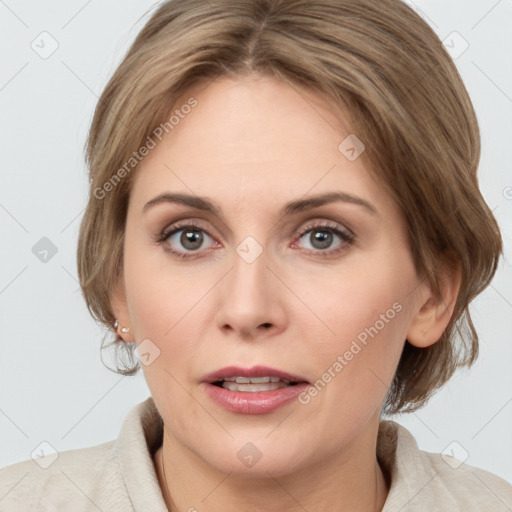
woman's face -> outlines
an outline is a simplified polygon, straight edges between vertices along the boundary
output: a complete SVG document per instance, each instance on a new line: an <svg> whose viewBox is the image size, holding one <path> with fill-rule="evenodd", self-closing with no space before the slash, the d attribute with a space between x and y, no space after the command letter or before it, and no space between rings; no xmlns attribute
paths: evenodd
<svg viewBox="0 0 512 512"><path fill-rule="evenodd" d="M421 288L407 244L403 220L383 189L368 174L360 149L343 119L321 96L267 77L240 80L218 79L205 88L192 89L178 101L173 127L140 164L130 197L125 236L123 297L127 303L114 302L114 307L139 343L145 377L165 425L167 436L211 466L225 472L279 475L346 454L359 443L374 443L381 407L396 368L409 329L422 304ZM215 385L209 381L252 376L281 378L280 382ZM148 202L163 194L179 194L199 203L200 208L173 201ZM325 202L314 198L339 193L338 199ZM283 374L289 374L298 384L286 385Z"/></svg>

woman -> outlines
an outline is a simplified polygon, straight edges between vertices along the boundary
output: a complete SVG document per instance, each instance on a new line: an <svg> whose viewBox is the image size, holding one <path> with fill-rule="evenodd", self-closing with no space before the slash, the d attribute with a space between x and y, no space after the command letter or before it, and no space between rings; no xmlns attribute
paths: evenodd
<svg viewBox="0 0 512 512"><path fill-rule="evenodd" d="M480 149L478 127L472 105L455 66L431 28L400 0L220 1L182 0L163 3L144 27L99 99L89 136L90 199L80 228L78 266L83 295L93 316L115 331L120 373L131 374L142 368L152 396L129 412L117 440L90 448L64 452L44 471L29 460L1 470L4 510L168 510L172 511L265 510L466 510L511 510L512 486L497 476L447 456L422 452L408 430L380 415L417 409L461 367L473 364L479 343L467 306L492 280L501 251L500 231L479 190L476 177Z"/></svg>

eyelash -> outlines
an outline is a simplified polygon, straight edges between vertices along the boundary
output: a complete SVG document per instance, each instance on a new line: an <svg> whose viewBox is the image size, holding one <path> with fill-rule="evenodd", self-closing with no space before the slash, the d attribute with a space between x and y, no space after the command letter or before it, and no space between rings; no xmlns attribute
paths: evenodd
<svg viewBox="0 0 512 512"><path fill-rule="evenodd" d="M338 248L329 250L313 250L309 249L308 252L323 257L331 257L344 250L355 242L356 236L349 230L342 230L335 224L319 222L308 226L299 231L296 236L299 239L309 232L314 231L325 231L333 233L338 236L343 241ZM187 228L194 228L205 233L213 239L211 235L197 223L193 221L186 221L188 222L175 224L161 232L156 241L160 244L164 244L172 235ZM194 251L187 254L176 251L167 246L165 250L175 256L181 258L193 258L198 252Z"/></svg>

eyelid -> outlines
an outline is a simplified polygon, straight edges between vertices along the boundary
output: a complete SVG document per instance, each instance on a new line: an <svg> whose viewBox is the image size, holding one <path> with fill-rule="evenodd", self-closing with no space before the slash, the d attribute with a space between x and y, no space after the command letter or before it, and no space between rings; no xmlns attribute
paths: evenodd
<svg viewBox="0 0 512 512"><path fill-rule="evenodd" d="M162 230L159 236L159 241L164 241L170 236L176 232L184 229L190 227L194 227L204 232L213 239L214 238L207 229L195 220L185 220L181 221L176 221L172 223L167 227Z"/></svg>
<svg viewBox="0 0 512 512"><path fill-rule="evenodd" d="M302 236L309 231L315 228L320 228L336 230L341 232L351 237L355 237L354 233L351 229L340 223L335 221L327 220L313 220L310 224L308 223L297 231L298 235Z"/></svg>
<svg viewBox="0 0 512 512"><path fill-rule="evenodd" d="M356 237L353 231L345 225L333 220L325 220L327 219L320 220L318 218L307 222L304 227L297 228L293 236L302 236L307 232L315 228L331 228L335 230L339 230L350 236ZM162 240L166 238L175 232L187 227L193 226L203 231L212 238L214 238L208 229L196 220L192 220L187 219L174 221L160 231Z"/></svg>

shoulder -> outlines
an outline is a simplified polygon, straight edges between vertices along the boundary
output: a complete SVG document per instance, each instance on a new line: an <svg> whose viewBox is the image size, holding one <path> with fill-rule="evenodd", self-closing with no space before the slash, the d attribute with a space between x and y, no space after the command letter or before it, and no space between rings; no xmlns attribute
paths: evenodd
<svg viewBox="0 0 512 512"><path fill-rule="evenodd" d="M382 421L379 430L379 462L382 460L391 478L391 486L383 512L390 512L395 510L436 511L444 511L463 510L467 512L479 512L483 510L508 511L512 510L512 485L497 475L465 463L448 454L432 453L420 450L412 434L404 427L393 421Z"/></svg>
<svg viewBox="0 0 512 512"><path fill-rule="evenodd" d="M36 511L41 512L59 512L63 510L115 512L131 512L135 510L166 510L153 465L152 454L162 441L163 423L151 397L132 408L124 419L117 439L91 447L52 453L14 464L0 469L0 512Z"/></svg>
<svg viewBox="0 0 512 512"><path fill-rule="evenodd" d="M0 510L12 512L33 510L50 512L67 509L72 502L75 510L95 510L99 508L104 511L116 509L114 504L123 502L126 494L115 451L116 441L111 441L96 446L54 453L17 463L0 469Z"/></svg>
<svg viewBox="0 0 512 512"><path fill-rule="evenodd" d="M452 496L454 504L463 505L465 510L469 511L478 510L508 511L512 510L512 485L497 475L485 470L462 462L451 455L426 452L419 450L425 467L431 469L433 476L433 485L431 492L444 492Z"/></svg>

